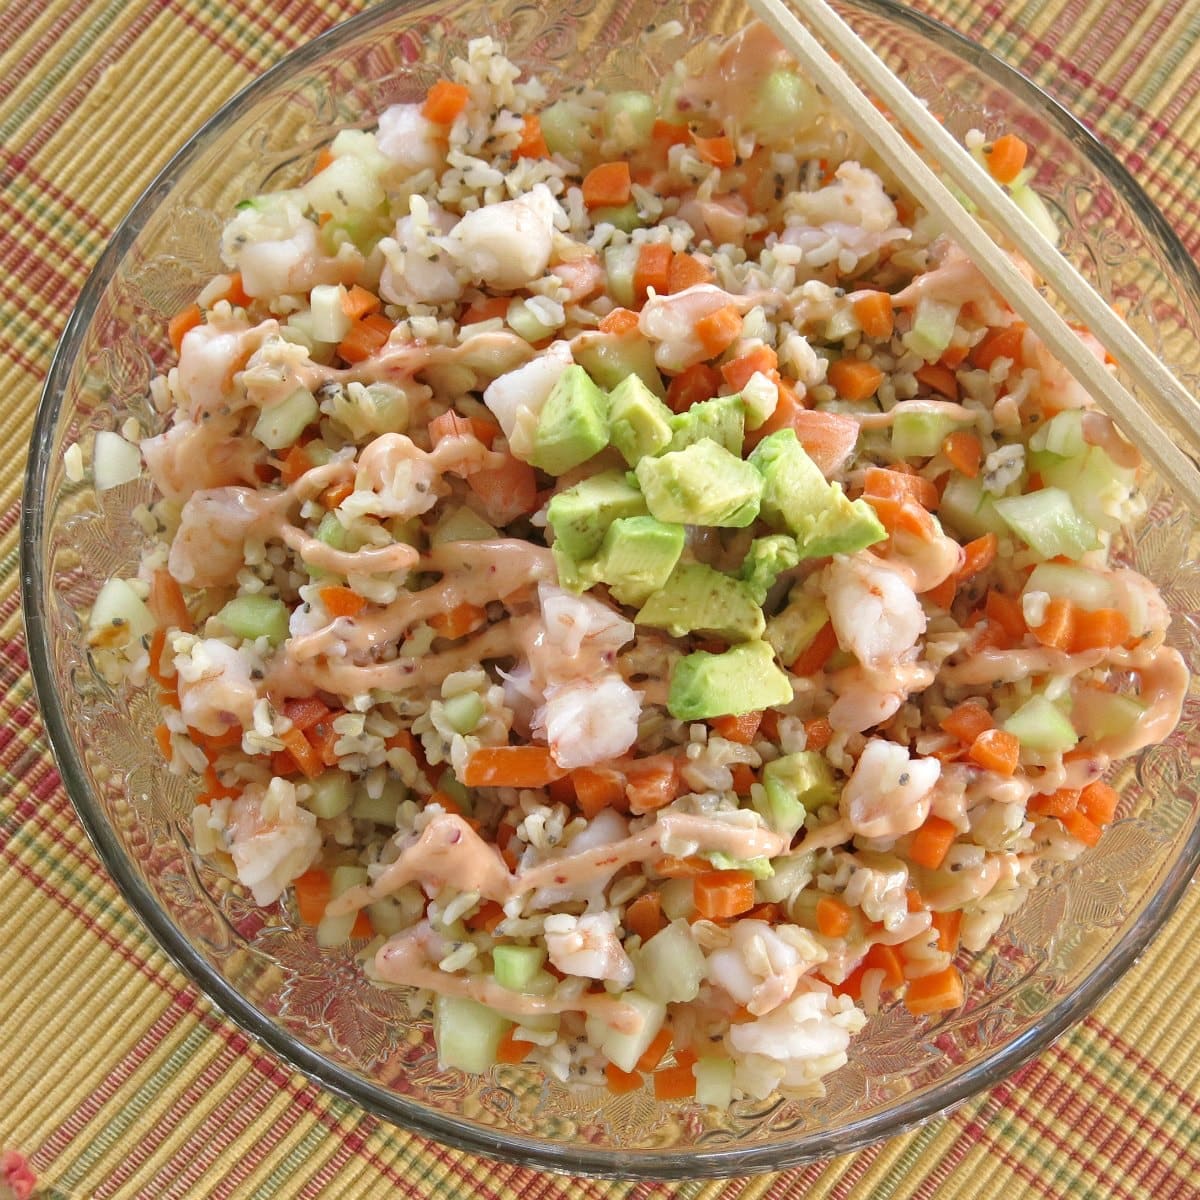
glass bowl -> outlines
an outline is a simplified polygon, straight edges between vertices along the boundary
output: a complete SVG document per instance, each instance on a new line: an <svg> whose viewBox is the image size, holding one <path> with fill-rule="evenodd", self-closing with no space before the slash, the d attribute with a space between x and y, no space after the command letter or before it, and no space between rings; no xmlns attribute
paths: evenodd
<svg viewBox="0 0 1200 1200"><path fill-rule="evenodd" d="M162 947L225 1014L319 1084L394 1123L472 1151L577 1174L661 1178L751 1174L842 1153L898 1133L997 1082L1078 1020L1129 969L1178 901L1200 857L1200 819L1195 764L1200 751L1200 709L1194 692L1173 737L1120 768L1120 819L1094 850L1054 870L982 955L961 960L968 984L965 1007L938 1019L917 1019L895 1004L874 1016L820 1100L743 1102L717 1113L637 1094L574 1093L524 1067L499 1067L480 1079L438 1069L429 1024L398 994L372 990L345 950L320 950L285 902L264 910L190 851L188 787L161 767L151 734L157 718L151 693L109 686L89 659L80 619L106 577L132 569L142 546L130 512L149 497L144 479L100 494L64 474L64 448L134 416L151 432L161 427L146 398L150 380L170 359L165 323L220 267L216 253L221 222L243 196L306 177L320 146L338 126L363 124L388 103L418 98L471 36L491 32L517 62L561 90L589 79L603 86L637 86L702 38L729 33L747 20L742 8L639 0L565 0L554 7L520 0L447 0L379 5L297 51L223 107L170 163L124 219L84 289L57 351L39 408L29 462L22 532L22 584L33 677L51 743L70 796L108 871ZM1200 275L1167 224L1113 157L1061 108L1023 78L953 32L888 0L852 0L843 11L954 132L1018 130L1036 150L1037 186L1065 229L1064 249L1192 388L1200 384ZM1156 580L1176 615L1170 638L1197 671L1200 667L1200 584L1194 519L1153 480L1147 515L1120 545L1120 556ZM639 38L649 24L680 20L684 33L651 55Z"/></svg>

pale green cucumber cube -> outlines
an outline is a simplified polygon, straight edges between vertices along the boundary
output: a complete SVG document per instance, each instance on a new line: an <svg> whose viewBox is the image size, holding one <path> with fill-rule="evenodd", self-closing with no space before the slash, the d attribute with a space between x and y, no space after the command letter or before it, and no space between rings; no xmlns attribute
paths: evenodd
<svg viewBox="0 0 1200 1200"><path fill-rule="evenodd" d="M734 1065L730 1059L717 1056L701 1056L692 1067L696 1082L696 1099L698 1103L722 1110L727 1110L733 1099Z"/></svg>
<svg viewBox="0 0 1200 1200"><path fill-rule="evenodd" d="M666 1014L666 1006L634 990L628 990L616 996L619 1001L635 1010L642 1019L640 1028L629 1032L620 1031L614 1028L601 1016L590 1012L586 1019L585 1028L588 1038L608 1060L625 1072L633 1072L638 1060L646 1050L663 1025Z"/></svg>
<svg viewBox="0 0 1200 1200"><path fill-rule="evenodd" d="M492 949L493 969L497 983L511 991L524 992L541 970L546 957L545 947L518 945L497 945Z"/></svg>
<svg viewBox="0 0 1200 1200"><path fill-rule="evenodd" d="M511 1020L475 1001L465 997L437 995L434 1002L434 1034L440 1065L445 1068L456 1068L471 1074L482 1074L495 1064L499 1043L513 1025Z"/></svg>
<svg viewBox="0 0 1200 1200"><path fill-rule="evenodd" d="M1004 722L1003 729L1016 736L1023 746L1037 753L1062 753L1072 748L1079 740L1071 719L1055 704L1043 695L1037 694L1028 700Z"/></svg>
<svg viewBox="0 0 1200 1200"><path fill-rule="evenodd" d="M319 819L333 819L348 809L352 803L354 788L351 778L344 772L335 768L326 771L316 778L309 781L311 794L304 806Z"/></svg>
<svg viewBox="0 0 1200 1200"><path fill-rule="evenodd" d="M307 388L299 387L283 400L262 410L252 432L254 437L270 450L277 451L293 445L308 426L318 419L319 409L316 399Z"/></svg>
<svg viewBox="0 0 1200 1200"><path fill-rule="evenodd" d="M323 916L316 929L315 935L318 946L328 948L344 944L348 940L357 916L356 911L335 916ZM365 867L350 865L343 865L335 868L332 874L331 887L331 899L337 898L350 889L368 883L368 875Z"/></svg>
<svg viewBox="0 0 1200 1200"><path fill-rule="evenodd" d="M1077 512L1067 492L1055 487L1046 487L1036 492L1000 499L995 502L996 510L1012 531L1041 556L1048 559L1060 556L1077 559L1084 553L1100 546L1095 527Z"/></svg>
<svg viewBox="0 0 1200 1200"><path fill-rule="evenodd" d="M677 919L649 939L634 953L635 979L638 990L650 999L664 1004L690 1001L696 998L705 972L705 956L693 938L687 920Z"/></svg>
<svg viewBox="0 0 1200 1200"><path fill-rule="evenodd" d="M273 646L282 643L289 635L289 616L287 606L282 600L259 593L239 596L226 603L217 615L218 620L237 637L252 640L265 636Z"/></svg>
<svg viewBox="0 0 1200 1200"><path fill-rule="evenodd" d="M477 692L466 692L442 701L444 715L451 726L458 734L467 735L476 728L486 709L484 699Z"/></svg>

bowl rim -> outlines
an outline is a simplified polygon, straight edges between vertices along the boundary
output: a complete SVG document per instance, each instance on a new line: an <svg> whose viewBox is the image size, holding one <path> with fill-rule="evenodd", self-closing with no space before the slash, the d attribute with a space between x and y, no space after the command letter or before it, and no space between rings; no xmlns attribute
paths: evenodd
<svg viewBox="0 0 1200 1200"><path fill-rule="evenodd" d="M44 503L52 457L54 426L71 371L76 346L114 272L175 181L247 105L334 50L417 6L417 0L385 1L334 26L288 54L226 102L182 145L137 199L113 233L82 288L57 345L35 415L23 493L20 538L20 583L32 682L50 746L73 807L112 880L160 948L220 1012L282 1060L334 1095L400 1127L464 1151L531 1167L602 1178L660 1180L725 1177L774 1171L852 1151L904 1132L994 1086L1047 1047L1086 1014L1136 961L1179 903L1200 860L1200 822L1158 888L1112 951L1048 1012L1043 1021L958 1076L903 1098L895 1109L853 1120L834 1133L803 1135L790 1144L659 1151L600 1149L494 1131L422 1106L363 1079L300 1042L237 992L186 939L129 864L127 855L93 801L81 758L56 695L43 588ZM894 0L837 0L842 7L910 29L960 59L1043 115L1109 182L1141 222L1154 247L1188 292L1193 311L1200 311L1200 270L1165 217L1115 155L1059 102L1017 70L947 24Z"/></svg>

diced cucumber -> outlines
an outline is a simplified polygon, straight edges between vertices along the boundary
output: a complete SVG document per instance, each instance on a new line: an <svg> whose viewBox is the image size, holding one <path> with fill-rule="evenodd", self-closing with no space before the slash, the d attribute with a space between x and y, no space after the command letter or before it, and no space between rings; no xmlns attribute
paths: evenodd
<svg viewBox="0 0 1200 1200"><path fill-rule="evenodd" d="M493 968L497 983L511 991L523 992L541 969L546 957L545 947L526 945L497 945L492 949Z"/></svg>
<svg viewBox="0 0 1200 1200"><path fill-rule="evenodd" d="M792 70L775 70L766 77L751 109L748 124L764 141L777 143L794 137L798 129L809 124L820 105L820 99L813 85Z"/></svg>
<svg viewBox="0 0 1200 1200"><path fill-rule="evenodd" d="M576 362L604 389L614 388L629 375L637 375L652 393L660 399L665 398L666 390L654 359L653 347L647 340L635 334L620 336L599 335L594 337L589 334L578 339L573 352Z"/></svg>
<svg viewBox="0 0 1200 1200"><path fill-rule="evenodd" d="M270 450L279 450L294 444L306 428L319 418L319 408L314 396L307 388L300 387L280 402L262 410L252 432L257 439Z"/></svg>
<svg viewBox="0 0 1200 1200"><path fill-rule="evenodd" d="M690 1001L696 998L705 973L705 956L692 936L687 920L676 919L648 940L634 954L637 988L649 999L663 1004Z"/></svg>
<svg viewBox="0 0 1200 1200"><path fill-rule="evenodd" d="M1057 246L1060 236L1058 228L1051 213L1042 198L1026 183L1012 185L1009 190L1013 200L1052 245Z"/></svg>
<svg viewBox="0 0 1200 1200"><path fill-rule="evenodd" d="M315 534L316 539L337 550L345 550L350 549L349 536L345 527L333 512L325 512Z"/></svg>
<svg viewBox="0 0 1200 1200"><path fill-rule="evenodd" d="M587 122L591 119L591 111L568 99L558 101L546 107L540 114L540 127L550 154L560 154L578 164L593 145L595 138Z"/></svg>
<svg viewBox="0 0 1200 1200"><path fill-rule="evenodd" d="M1082 410L1074 409L1058 413L1034 433L1029 442L1030 449L1034 451L1046 451L1060 458L1072 457L1082 455L1086 449L1083 433L1082 420Z"/></svg>
<svg viewBox="0 0 1200 1200"><path fill-rule="evenodd" d="M609 94L606 99L602 120L605 137L611 140L619 151L625 152L645 144L650 139L656 115L656 103L650 95L641 91L623 91Z"/></svg>
<svg viewBox="0 0 1200 1200"><path fill-rule="evenodd" d="M282 600L259 593L239 596L226 603L217 615L218 620L237 637L252 640L265 636L273 646L281 643L289 637L288 608Z"/></svg>
<svg viewBox="0 0 1200 1200"><path fill-rule="evenodd" d="M1046 562L1037 565L1025 584L1023 593L1042 592L1069 600L1076 607L1089 611L1114 607L1117 599L1115 587L1109 579L1098 573L1085 568L1058 563Z"/></svg>
<svg viewBox="0 0 1200 1200"><path fill-rule="evenodd" d="M994 502L996 510L1012 531L1045 559L1061 556L1077 559L1084 553L1100 546L1095 527L1078 514L1067 492L1058 487L1045 487L1039 491L1022 495L1002 498Z"/></svg>
<svg viewBox="0 0 1200 1200"><path fill-rule="evenodd" d="M390 777L385 780L379 797L372 798L364 785L360 784L356 789L350 808L351 817L357 820L368 820L383 826L395 826L398 806L408 798L408 788L398 779Z"/></svg>
<svg viewBox="0 0 1200 1200"><path fill-rule="evenodd" d="M394 898L388 895L368 905L366 911L376 934L389 938L410 926L412 919L405 911L404 906Z"/></svg>
<svg viewBox="0 0 1200 1200"><path fill-rule="evenodd" d="M1071 721L1058 706L1041 694L1036 694L1027 701L1004 722L1003 728L1017 737L1022 746L1039 753L1062 753L1070 749L1078 742L1078 736Z"/></svg>
<svg viewBox="0 0 1200 1200"><path fill-rule="evenodd" d="M495 1063L499 1044L514 1022L468 997L440 995L435 997L433 1029L440 1065L445 1068L456 1068L471 1074L483 1074Z"/></svg>
<svg viewBox="0 0 1200 1200"><path fill-rule="evenodd" d="M693 1071L696 1081L696 1099L698 1103L710 1106L721 1110L727 1109L732 1102L734 1067L732 1060L721 1056L706 1056L699 1057L693 1066Z"/></svg>
<svg viewBox="0 0 1200 1200"><path fill-rule="evenodd" d="M311 327L317 340L330 343L338 343L347 335L352 323L346 312L344 302L348 292L343 285L319 284L311 289L310 300Z"/></svg>
<svg viewBox="0 0 1200 1200"><path fill-rule="evenodd" d="M706 856L714 868L720 870L737 870L744 871L752 876L756 881L763 881L772 877L774 872L771 860L764 856L747 859L740 859L719 851L711 851Z"/></svg>
<svg viewBox="0 0 1200 1200"><path fill-rule="evenodd" d="M509 304L505 318L512 330L531 344L541 341L553 333L555 327L544 324L522 298L514 298Z"/></svg>
<svg viewBox="0 0 1200 1200"><path fill-rule="evenodd" d="M148 608L129 582L116 578L107 581L98 592L89 615L87 633L89 645L101 648L117 648L137 642L154 630L156 623Z"/></svg>
<svg viewBox="0 0 1200 1200"><path fill-rule="evenodd" d="M92 461L93 480L97 491L105 491L137 478L141 472L141 454L138 447L115 432L102 430L95 433Z"/></svg>
<svg viewBox="0 0 1200 1200"><path fill-rule="evenodd" d="M452 509L442 516L430 534L430 546L438 546L448 542L490 540L499 537L497 530L471 509L465 505L456 509Z"/></svg>
<svg viewBox="0 0 1200 1200"><path fill-rule="evenodd" d="M632 308L635 302L634 277L639 254L639 247L631 243L620 245L608 245L604 251L604 257L609 293L616 302L623 307Z"/></svg>
<svg viewBox="0 0 1200 1200"><path fill-rule="evenodd" d="M539 968L525 984L522 989L523 993L541 996L548 996L556 990L559 981L549 971Z"/></svg>
<svg viewBox="0 0 1200 1200"><path fill-rule="evenodd" d="M1069 495L1078 512L1098 527L1114 533L1120 526L1120 518L1112 512L1131 494L1136 482L1135 469L1118 467L1101 447L1087 447L1085 453L1079 456L1047 462L1040 468L1045 484L1063 488Z"/></svg>
<svg viewBox="0 0 1200 1200"><path fill-rule="evenodd" d="M486 709L485 700L476 692L466 692L442 701L443 711L447 721L456 732L462 735L468 734L476 728Z"/></svg>
<svg viewBox="0 0 1200 1200"><path fill-rule="evenodd" d="M637 1062L662 1027L666 1014L665 1006L632 989L619 994L617 998L624 1004L634 1009L642 1018L641 1028L627 1033L615 1029L601 1016L590 1012L586 1018L585 1027L587 1037L607 1059L623 1071L633 1072Z"/></svg>
<svg viewBox="0 0 1200 1200"><path fill-rule="evenodd" d="M688 917L694 910L693 889L691 880L686 877L665 880L659 887L660 898L664 915L670 920Z"/></svg>
<svg viewBox="0 0 1200 1200"><path fill-rule="evenodd" d="M459 782L455 775L452 767L448 767L438 778L437 790L443 792L462 807L468 813L472 807L469 790Z"/></svg>
<svg viewBox="0 0 1200 1200"><path fill-rule="evenodd" d="M808 885L813 875L813 855L809 853L798 853L780 856L772 860L774 875L770 878L759 881L756 887L756 894L764 901L779 903Z"/></svg>
<svg viewBox="0 0 1200 1200"><path fill-rule="evenodd" d="M345 155L336 158L304 186L303 193L315 213L330 213L336 221L369 214L384 202L384 192L378 178L369 170L365 160L355 155Z"/></svg>
<svg viewBox="0 0 1200 1200"><path fill-rule="evenodd" d="M931 457L938 454L945 439L960 424L950 417L939 413L907 412L901 411L894 419L892 430L892 449L899 457Z"/></svg>
<svg viewBox="0 0 1200 1200"><path fill-rule="evenodd" d="M354 792L352 781L346 773L337 769L329 769L308 783L312 793L304 806L319 819L331 819L341 814L350 807Z"/></svg>
<svg viewBox="0 0 1200 1200"><path fill-rule="evenodd" d="M1072 711L1072 721L1082 735L1092 740L1123 736L1144 716L1146 706L1130 696L1089 688L1078 689Z"/></svg>
<svg viewBox="0 0 1200 1200"><path fill-rule="evenodd" d="M967 537L978 537L990 532L999 535L1008 533L1009 527L997 511L993 497L984 491L980 479L972 479L957 473L952 473L946 485L939 507L939 515L943 522Z"/></svg>
<svg viewBox="0 0 1200 1200"><path fill-rule="evenodd" d="M952 339L961 306L925 297L919 300L914 310L912 328L903 338L905 346L928 362L936 362L944 354Z"/></svg>
<svg viewBox="0 0 1200 1200"><path fill-rule="evenodd" d="M315 935L318 946L328 948L344 944L349 938L357 916L356 912L332 916L323 916L317 926ZM368 875L365 867L350 865L341 865L333 869L331 884L331 899L336 898L352 888L368 883Z"/></svg>
<svg viewBox="0 0 1200 1200"><path fill-rule="evenodd" d="M590 215L594 227L604 223L608 223L627 233L631 233L643 224L636 202L631 201L619 207L605 206L592 209Z"/></svg>

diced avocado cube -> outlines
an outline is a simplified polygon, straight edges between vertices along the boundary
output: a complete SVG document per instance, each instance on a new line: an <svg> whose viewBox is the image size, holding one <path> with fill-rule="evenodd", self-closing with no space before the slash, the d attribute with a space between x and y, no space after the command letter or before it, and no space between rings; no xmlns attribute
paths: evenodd
<svg viewBox="0 0 1200 1200"><path fill-rule="evenodd" d="M440 994L435 997L433 1029L440 1064L445 1067L456 1068L472 1074L483 1074L495 1063L498 1045L513 1023L502 1015L469 998Z"/></svg>
<svg viewBox="0 0 1200 1200"><path fill-rule="evenodd" d="M784 534L775 534L753 540L740 569L739 576L745 582L760 605L765 601L768 592L780 573L797 565L801 557L796 540Z"/></svg>
<svg viewBox="0 0 1200 1200"><path fill-rule="evenodd" d="M608 414L611 441L632 468L643 457L657 455L671 444L673 434L671 410L648 388L639 375L630 374L620 381L610 393Z"/></svg>
<svg viewBox="0 0 1200 1200"><path fill-rule="evenodd" d="M534 977L538 974L546 957L546 951L544 947L520 945L497 945L492 949L493 970L497 983L501 986L513 991L524 991Z"/></svg>
<svg viewBox="0 0 1200 1200"><path fill-rule="evenodd" d="M533 450L529 460L535 466L553 475L561 475L591 458L608 444L607 404L605 395L579 364L573 364L562 371L540 413L533 438Z"/></svg>
<svg viewBox="0 0 1200 1200"><path fill-rule="evenodd" d="M685 540L685 531L683 525L663 523L650 516L636 516L614 520L606 532L594 569L598 578L607 584L614 597L622 604L642 605L652 593L665 586L682 553Z"/></svg>
<svg viewBox="0 0 1200 1200"><path fill-rule="evenodd" d="M580 562L574 558L556 542L550 549L555 564L558 584L564 589L578 593L585 591L599 582L595 559Z"/></svg>
<svg viewBox="0 0 1200 1200"><path fill-rule="evenodd" d="M681 450L669 452L660 457L639 459L635 471L650 513L660 520L685 524L738 528L749 526L757 518L763 487L762 477L756 469L710 439L704 439Z"/></svg>
<svg viewBox="0 0 1200 1200"><path fill-rule="evenodd" d="M1064 753L1077 743L1078 736L1070 719L1058 706L1041 694L1036 694L1029 699L1003 723L1003 728L1017 737L1023 747L1038 753L1054 754Z"/></svg>
<svg viewBox="0 0 1200 1200"><path fill-rule="evenodd" d="M554 545L577 563L582 563L596 554L602 545L607 530L614 520L644 514L648 510L642 493L628 481L622 472L609 471L597 474L554 496L548 505L547 518L556 535Z"/></svg>
<svg viewBox="0 0 1200 1200"><path fill-rule="evenodd" d="M1046 487L1036 492L1003 498L995 502L996 511L1012 530L1036 552L1047 559L1062 555L1074 559L1081 558L1082 554L1099 546L1095 527L1077 512L1068 493L1058 487Z"/></svg>
<svg viewBox="0 0 1200 1200"><path fill-rule="evenodd" d="M705 956L693 937L687 920L674 921L647 940L633 957L636 972L635 979L638 989L652 1000L665 1004L692 1001L697 997L705 972Z"/></svg>
<svg viewBox="0 0 1200 1200"><path fill-rule="evenodd" d="M753 641L761 637L765 627L763 614L750 588L743 582L703 564L695 563L680 563L662 588L650 595L636 617L636 623L665 629L676 638L692 631L700 631L733 641Z"/></svg>
<svg viewBox="0 0 1200 1200"><path fill-rule="evenodd" d="M741 456L744 438L745 410L740 394L716 397L693 405L685 412L671 418L672 436L669 450L680 450L705 438L710 439L736 455Z"/></svg>
<svg viewBox="0 0 1200 1200"><path fill-rule="evenodd" d="M887 535L870 505L860 500L849 502L838 484L829 484L798 440L793 430L785 429L772 434L762 440L752 453L749 461L763 476L762 514L769 523L786 528L795 535L802 557L819 557L836 553L851 553L882 540Z"/></svg>
<svg viewBox="0 0 1200 1200"><path fill-rule="evenodd" d="M667 395L656 363L652 344L635 330L622 334L612 334L593 331L578 335L573 341L572 353L575 360L602 388L616 388L630 375L637 376L653 395L661 399Z"/></svg>
<svg viewBox="0 0 1200 1200"><path fill-rule="evenodd" d="M720 655L697 651L679 660L673 668L668 695L668 711L679 720L696 720L725 715L736 715L789 703L793 694L787 675L775 663L773 651L765 641L751 641L734 646Z"/></svg>
<svg viewBox="0 0 1200 1200"><path fill-rule="evenodd" d="M763 769L761 789L753 789L751 802L775 832L791 838L803 824L806 813L836 802L838 797L831 766L822 755L812 750L784 756L767 764Z"/></svg>
<svg viewBox="0 0 1200 1200"><path fill-rule="evenodd" d="M790 594L787 606L767 621L765 637L775 650L781 662L792 663L811 643L813 639L829 620L827 608L821 600L794 587Z"/></svg>

